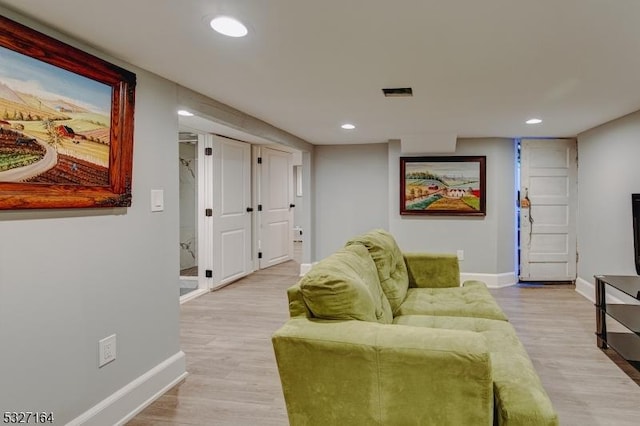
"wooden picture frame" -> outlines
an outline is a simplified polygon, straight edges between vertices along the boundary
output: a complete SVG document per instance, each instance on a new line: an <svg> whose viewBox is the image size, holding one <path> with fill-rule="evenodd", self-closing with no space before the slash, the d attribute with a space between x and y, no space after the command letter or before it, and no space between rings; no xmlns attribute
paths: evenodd
<svg viewBox="0 0 640 426"><path fill-rule="evenodd" d="M465 216L486 216L486 156L435 156L433 157L400 157L400 215L442 215Z"/></svg>
<svg viewBox="0 0 640 426"><path fill-rule="evenodd" d="M127 207L131 205L134 106L136 78L135 74L0 15L0 209L86 208L97 207Z"/></svg>

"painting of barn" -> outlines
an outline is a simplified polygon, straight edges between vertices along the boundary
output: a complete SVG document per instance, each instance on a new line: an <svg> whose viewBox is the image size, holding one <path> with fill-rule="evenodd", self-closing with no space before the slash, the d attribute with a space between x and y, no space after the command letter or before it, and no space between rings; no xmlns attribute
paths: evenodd
<svg viewBox="0 0 640 426"><path fill-rule="evenodd" d="M0 46L0 151L0 182L22 182L71 185L109 186L110 133L112 90L110 86Z"/></svg>
<svg viewBox="0 0 640 426"><path fill-rule="evenodd" d="M486 157L445 156L441 157L401 157L400 162L401 175L400 180L400 213L411 215L429 214L442 215L466 215L481 216L485 215L485 165Z"/></svg>

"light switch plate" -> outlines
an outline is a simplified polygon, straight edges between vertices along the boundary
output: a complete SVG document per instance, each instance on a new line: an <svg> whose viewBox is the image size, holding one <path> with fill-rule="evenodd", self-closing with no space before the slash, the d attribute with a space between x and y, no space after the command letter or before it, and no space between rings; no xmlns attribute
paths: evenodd
<svg viewBox="0 0 640 426"><path fill-rule="evenodd" d="M152 212L156 212L163 211L164 209L164 191L161 189L152 189L151 192L151 210Z"/></svg>

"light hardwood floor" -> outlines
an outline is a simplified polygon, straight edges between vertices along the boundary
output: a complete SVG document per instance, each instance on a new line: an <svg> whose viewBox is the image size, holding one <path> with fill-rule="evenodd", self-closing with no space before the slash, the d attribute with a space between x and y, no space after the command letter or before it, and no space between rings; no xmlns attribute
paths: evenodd
<svg viewBox="0 0 640 426"><path fill-rule="evenodd" d="M285 289L297 281L298 264L292 261L256 273L227 287L182 305L181 334L182 348L186 354L189 375L186 380L168 392L129 422L129 426L166 425L204 425L263 426L288 424L270 337L273 332L288 319L288 312ZM573 286L552 286L537 288L512 287L491 291L507 314L526 348L559 415L562 425L599 426L628 426L640 424L640 387L595 345L595 312L592 304L574 291Z"/></svg>

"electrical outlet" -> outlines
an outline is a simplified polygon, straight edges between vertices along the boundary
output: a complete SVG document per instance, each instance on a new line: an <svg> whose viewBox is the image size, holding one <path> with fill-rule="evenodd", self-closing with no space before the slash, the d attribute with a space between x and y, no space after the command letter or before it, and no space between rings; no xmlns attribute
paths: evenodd
<svg viewBox="0 0 640 426"><path fill-rule="evenodd" d="M104 338L99 341L99 352L98 367L100 368L116 359L116 334L114 334L105 338Z"/></svg>
<svg viewBox="0 0 640 426"><path fill-rule="evenodd" d="M463 261L464 259L464 250L457 250L457 257L459 261Z"/></svg>

